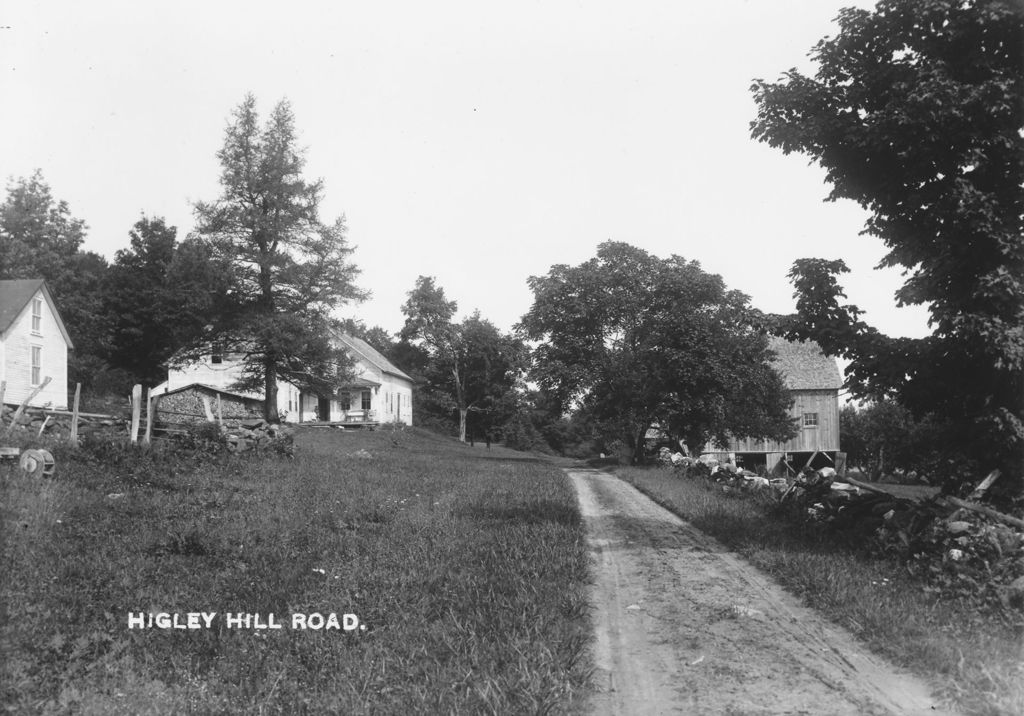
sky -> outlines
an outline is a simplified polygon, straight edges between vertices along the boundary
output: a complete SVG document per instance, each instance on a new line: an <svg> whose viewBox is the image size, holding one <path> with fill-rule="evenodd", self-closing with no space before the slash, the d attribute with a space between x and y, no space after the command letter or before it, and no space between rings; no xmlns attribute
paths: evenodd
<svg viewBox="0 0 1024 716"><path fill-rule="evenodd" d="M192 204L219 196L217 151L231 112L250 91L264 116L283 98L290 102L307 159L306 177L324 180L323 220L345 215L362 287L373 291L370 300L341 312L393 332L402 327L401 306L419 275L433 276L465 316L473 310L508 330L532 305L527 277L546 274L553 265L583 263L606 240L624 241L662 257L676 254L699 262L766 312L792 312L794 303L786 274L797 257L843 258L853 272L842 278L849 300L867 311L863 318L890 335L918 337L928 333L926 311L920 307L897 309L892 295L903 281L898 270L873 270L886 252L879 239L860 235L867 214L851 201L828 202L823 169L751 139L748 126L757 113L750 89L753 78L776 79L788 68L814 71L807 53L820 38L835 34L838 8L872 3L843 0L718 0L702 2L305 2L88 2L9 0L0 7L0 178L6 183L40 170L53 191L89 228L84 247L112 259L141 215L165 217L183 239L194 227Z"/></svg>

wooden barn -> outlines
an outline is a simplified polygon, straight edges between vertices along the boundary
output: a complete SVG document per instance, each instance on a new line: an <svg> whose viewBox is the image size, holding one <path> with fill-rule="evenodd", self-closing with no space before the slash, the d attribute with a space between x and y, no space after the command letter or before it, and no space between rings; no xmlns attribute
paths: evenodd
<svg viewBox="0 0 1024 716"><path fill-rule="evenodd" d="M783 377L793 399L789 414L795 420L799 433L786 443L763 440L732 440L727 451L734 455L738 466L753 470L763 465L769 471L784 469L787 462L792 469L799 469L812 460L814 467L830 464L839 450L839 390L843 382L835 359L825 356L818 345L812 342L791 342L774 337L770 339L770 347L776 354L774 366Z"/></svg>

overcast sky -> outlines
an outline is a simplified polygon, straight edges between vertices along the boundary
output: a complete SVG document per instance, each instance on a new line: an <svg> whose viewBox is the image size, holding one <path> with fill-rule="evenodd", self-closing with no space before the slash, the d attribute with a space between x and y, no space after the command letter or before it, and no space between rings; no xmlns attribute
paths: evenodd
<svg viewBox="0 0 1024 716"><path fill-rule="evenodd" d="M546 273L552 264L584 262L605 239L628 242L663 257L674 254L697 260L766 311L788 312L794 307L786 272L797 257L844 258L854 272L844 278L850 300L867 310L866 319L891 335L921 336L928 331L923 309L895 309L892 292L902 283L898 272L872 270L885 252L879 240L859 234L866 214L851 202L827 203L822 169L750 140L749 124L757 112L749 88L753 78L775 79L787 68L812 69L806 54L818 39L834 33L838 8L872 3L824 0L718 0L703 2L174 2L44 2L9 0L0 7L1 175L5 181L40 169L57 197L90 226L85 247L112 259L140 215L162 216L185 236L193 228L192 202L218 196L218 151L230 112L251 91L264 115L282 97L290 100L307 157L307 177L325 179L324 220L345 214L369 301L346 312L395 332L403 323L400 306L418 275L433 275L464 314L473 309L507 329L531 306L527 277Z"/></svg>

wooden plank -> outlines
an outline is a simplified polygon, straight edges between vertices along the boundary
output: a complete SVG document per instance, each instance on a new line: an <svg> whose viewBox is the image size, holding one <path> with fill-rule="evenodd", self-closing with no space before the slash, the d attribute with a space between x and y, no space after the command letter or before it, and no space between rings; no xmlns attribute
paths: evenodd
<svg viewBox="0 0 1024 716"><path fill-rule="evenodd" d="M862 482L846 476L842 481L867 491L879 494L883 494L893 498L895 500L907 501L906 499L897 496L886 490L867 483Z"/></svg>
<svg viewBox="0 0 1024 716"><path fill-rule="evenodd" d="M35 388L24 400L15 412L11 423L5 432L3 437L7 437L17 423L21 416L24 412L29 402L33 399L51 382L51 376L46 376L40 385Z"/></svg>
<svg viewBox="0 0 1024 716"><path fill-rule="evenodd" d="M142 394L142 387L140 383L133 386L131 398L132 406L132 413L130 431L130 440L132 444L137 444L140 425Z"/></svg>
<svg viewBox="0 0 1024 716"><path fill-rule="evenodd" d="M847 453L837 450L834 464L837 474L841 477L845 477L846 473L846 463Z"/></svg>
<svg viewBox="0 0 1024 716"><path fill-rule="evenodd" d="M214 422L214 417L211 405L210 397L204 395L200 396L204 407L205 415L207 422Z"/></svg>
<svg viewBox="0 0 1024 716"><path fill-rule="evenodd" d="M987 475L985 479L976 487L968 497L968 500L976 501L982 497L996 480L1001 476L1001 472L999 469L995 469Z"/></svg>
<svg viewBox="0 0 1024 716"><path fill-rule="evenodd" d="M983 514L1003 522L1020 528L1024 528L1024 520L1013 516L1004 514L990 508L963 500L952 496L945 496L945 500L954 505L961 508Z"/></svg>
<svg viewBox="0 0 1024 716"><path fill-rule="evenodd" d="M79 412L81 383L76 383L76 387L73 402L72 419L69 434L69 441L74 445L78 445L78 420L80 416Z"/></svg>
<svg viewBox="0 0 1024 716"><path fill-rule="evenodd" d="M33 408L29 407L25 412L40 411L45 415L62 416L75 416L74 412L70 410L63 410L48 408ZM99 419L116 420L121 417L117 415L89 413L78 411L78 418L92 418Z"/></svg>

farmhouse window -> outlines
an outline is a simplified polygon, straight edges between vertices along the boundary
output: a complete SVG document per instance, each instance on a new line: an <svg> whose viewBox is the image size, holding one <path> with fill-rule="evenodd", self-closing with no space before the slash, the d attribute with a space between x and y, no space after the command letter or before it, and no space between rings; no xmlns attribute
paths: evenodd
<svg viewBox="0 0 1024 716"><path fill-rule="evenodd" d="M803 427L808 428L814 427L814 428L818 427L818 413L815 412L811 413L803 413Z"/></svg>
<svg viewBox="0 0 1024 716"><path fill-rule="evenodd" d="M362 410L371 410L371 393L368 389L361 392L361 406Z"/></svg>
<svg viewBox="0 0 1024 716"><path fill-rule="evenodd" d="M41 346L31 346L31 386L38 386L41 382Z"/></svg>
<svg viewBox="0 0 1024 716"><path fill-rule="evenodd" d="M32 301L32 320L31 327L32 333L39 335L41 332L42 310L42 299L38 298L34 298Z"/></svg>
<svg viewBox="0 0 1024 716"><path fill-rule="evenodd" d="M341 392L339 398L340 409L343 411L347 411L351 409L351 394L348 392Z"/></svg>

